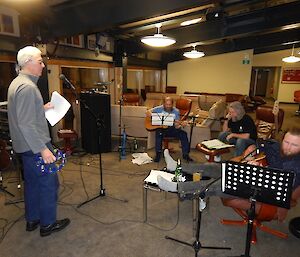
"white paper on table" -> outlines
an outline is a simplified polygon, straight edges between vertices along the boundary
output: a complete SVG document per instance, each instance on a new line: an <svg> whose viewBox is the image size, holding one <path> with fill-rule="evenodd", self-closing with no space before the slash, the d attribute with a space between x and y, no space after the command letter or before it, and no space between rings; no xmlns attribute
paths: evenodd
<svg viewBox="0 0 300 257"><path fill-rule="evenodd" d="M61 120L65 115L69 109L71 105L67 100L56 91L55 90L52 94L50 103L54 106L54 108L46 110L45 113L46 118L51 125L52 126L53 126Z"/></svg>
<svg viewBox="0 0 300 257"><path fill-rule="evenodd" d="M158 185L157 177L160 175L161 176L167 180L171 182L172 182L172 178L174 178L174 174L162 171L156 170L151 170L150 174L143 180L147 183L150 183Z"/></svg>

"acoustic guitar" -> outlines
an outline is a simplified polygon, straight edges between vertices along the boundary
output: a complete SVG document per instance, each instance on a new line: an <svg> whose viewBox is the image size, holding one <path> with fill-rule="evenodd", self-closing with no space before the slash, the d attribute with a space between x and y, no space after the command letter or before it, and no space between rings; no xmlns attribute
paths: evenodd
<svg viewBox="0 0 300 257"><path fill-rule="evenodd" d="M0 171L2 171L7 168L9 167L10 161L10 156L8 152L7 151L7 145L5 141L1 139L0 140Z"/></svg>
<svg viewBox="0 0 300 257"><path fill-rule="evenodd" d="M251 161L255 161L259 163L259 165L266 166L267 164L266 160L266 156L265 154L261 152L261 153L255 155L251 160ZM231 160L237 162L243 163L247 163L249 160L245 159L244 154L243 155L232 158Z"/></svg>

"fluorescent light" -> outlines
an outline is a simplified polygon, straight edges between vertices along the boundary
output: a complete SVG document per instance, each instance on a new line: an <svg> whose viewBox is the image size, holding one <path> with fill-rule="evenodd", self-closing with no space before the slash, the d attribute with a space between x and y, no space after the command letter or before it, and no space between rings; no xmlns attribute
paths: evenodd
<svg viewBox="0 0 300 257"><path fill-rule="evenodd" d="M294 44L293 44L291 56L290 56L283 58L282 59L283 62L290 63L295 63L300 61L300 57L298 57L294 56Z"/></svg>
<svg viewBox="0 0 300 257"><path fill-rule="evenodd" d="M158 24L156 25L157 29L157 34L155 34L152 36L146 36L141 39L141 43L142 41L143 43L153 47L164 47L169 46L177 42L176 41L174 38L173 38L165 36L164 35L160 33L160 29L162 25L160 24Z"/></svg>
<svg viewBox="0 0 300 257"><path fill-rule="evenodd" d="M198 18L190 20L185 21L180 24L182 26L186 26L200 22L202 19L202 17Z"/></svg>
<svg viewBox="0 0 300 257"><path fill-rule="evenodd" d="M193 46L194 49L188 52L184 52L183 56L188 57L186 58L191 58L193 59L203 57L205 55L204 52L197 51L195 48L197 46Z"/></svg>

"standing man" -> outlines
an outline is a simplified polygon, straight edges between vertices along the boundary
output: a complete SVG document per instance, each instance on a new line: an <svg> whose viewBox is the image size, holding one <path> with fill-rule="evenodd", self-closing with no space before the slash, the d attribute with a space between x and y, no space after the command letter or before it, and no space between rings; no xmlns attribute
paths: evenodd
<svg viewBox="0 0 300 257"><path fill-rule="evenodd" d="M57 173L50 173L42 174L36 163L36 157L40 154L47 165L53 163L56 159L52 152L51 140L47 123L45 116L45 110L54 107L49 103L44 105L41 94L37 86L37 82L42 73L42 71L45 66L39 49L32 46L27 46L18 51L17 60L20 71L18 75L11 83L8 90L8 117L11 137L14 150L22 156L24 172L24 192L26 227L26 231L34 231L40 224L40 236L47 236L54 232L64 229L70 222L68 218L56 221L57 195L58 185L59 185Z"/></svg>
<svg viewBox="0 0 300 257"><path fill-rule="evenodd" d="M156 156L154 160L154 162L159 162L161 157L162 147L162 142L164 137L174 137L180 139L182 148L183 159L187 161L193 161L189 156L189 150L190 152L189 145L187 135L187 134L184 130L180 129L188 123L185 121L180 121L180 113L178 109L174 107L173 106L173 99L170 97L165 97L163 105L159 106L156 107L150 110L150 112L155 113L161 113L174 114L175 116L175 120L174 125L165 129L157 129L156 132L156 140L155 144Z"/></svg>
<svg viewBox="0 0 300 257"><path fill-rule="evenodd" d="M228 113L224 122L223 127L223 132L221 132L219 136L219 140L224 141L222 142L235 145L235 156L240 156L249 145L255 144L257 137L257 132L255 124L253 120L250 116L246 114L244 108L240 102L236 101L229 105Z"/></svg>

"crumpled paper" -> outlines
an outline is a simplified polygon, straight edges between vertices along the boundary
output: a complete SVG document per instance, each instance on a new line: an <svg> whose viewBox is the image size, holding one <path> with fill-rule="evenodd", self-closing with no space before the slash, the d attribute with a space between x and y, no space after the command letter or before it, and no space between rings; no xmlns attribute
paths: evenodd
<svg viewBox="0 0 300 257"><path fill-rule="evenodd" d="M146 153L133 153L132 156L135 159L132 159L132 163L139 165L147 164L152 162L154 160Z"/></svg>

